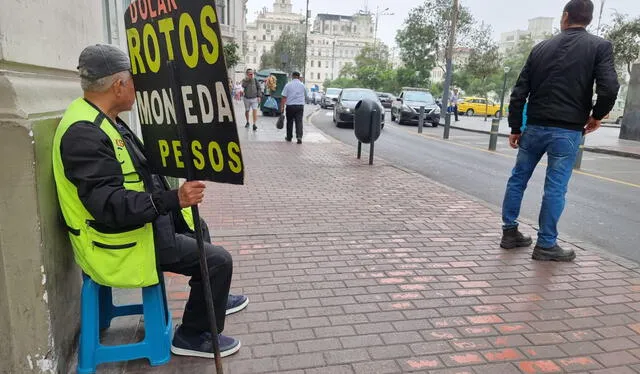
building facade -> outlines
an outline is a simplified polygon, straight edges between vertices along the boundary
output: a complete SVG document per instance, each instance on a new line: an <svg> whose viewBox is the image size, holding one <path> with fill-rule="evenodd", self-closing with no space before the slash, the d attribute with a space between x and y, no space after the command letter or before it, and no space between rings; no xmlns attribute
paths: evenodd
<svg viewBox="0 0 640 374"><path fill-rule="evenodd" d="M244 61L246 68L260 69L262 55L271 50L274 44L283 32L304 33L305 28L304 15L292 12L292 5L290 0L275 0L273 7L273 11L269 11L265 8L261 10L255 21L248 24L246 29L247 47ZM280 68L279 66L272 68Z"/></svg>
<svg viewBox="0 0 640 374"><path fill-rule="evenodd" d="M308 41L306 69L299 68L306 71L305 83L308 87L321 86L325 80L337 78L342 68L348 63L354 63L356 57L364 46L374 42L374 25L371 13L361 13L351 16L328 14L318 14L309 28L307 36ZM306 27L304 14L294 13L290 0L276 0L271 11L264 9L259 13L255 21L247 25L247 52L245 58L245 63L248 68L259 69L262 55L270 50L283 32L287 31L304 33Z"/></svg>
<svg viewBox="0 0 640 374"><path fill-rule="evenodd" d="M529 19L527 30L517 30L501 33L500 48L501 53L505 53L517 46L520 41L524 39L531 39L536 44L546 39L553 34L553 27L554 17L537 17L535 18Z"/></svg>

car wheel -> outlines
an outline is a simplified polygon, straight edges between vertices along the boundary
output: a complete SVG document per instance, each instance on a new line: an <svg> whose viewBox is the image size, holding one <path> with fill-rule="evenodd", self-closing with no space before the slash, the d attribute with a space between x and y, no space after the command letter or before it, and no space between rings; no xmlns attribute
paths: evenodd
<svg viewBox="0 0 640 374"><path fill-rule="evenodd" d="M396 118L394 114L393 113L392 111L391 113L391 121L394 122L396 121Z"/></svg>
<svg viewBox="0 0 640 374"><path fill-rule="evenodd" d="M473 116L475 112L474 111L473 109L469 109L466 111L466 115L469 116Z"/></svg>
<svg viewBox="0 0 640 374"><path fill-rule="evenodd" d="M437 122L433 122L435 123L432 123L432 127L438 127L438 123Z"/></svg>
<svg viewBox="0 0 640 374"><path fill-rule="evenodd" d="M494 116L496 117L494 118L499 118L500 116L500 111L497 111Z"/></svg>

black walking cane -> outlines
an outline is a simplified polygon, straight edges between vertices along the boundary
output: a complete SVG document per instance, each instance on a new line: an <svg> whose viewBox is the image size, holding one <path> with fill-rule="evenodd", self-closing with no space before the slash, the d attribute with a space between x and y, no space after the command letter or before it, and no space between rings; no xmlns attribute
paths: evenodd
<svg viewBox="0 0 640 374"><path fill-rule="evenodd" d="M223 374L219 345L217 329L213 300L206 254L204 247L204 243L198 205L191 206L197 243L200 256L200 264L202 281L208 318L213 340L213 351L215 359L216 373ZM176 111L177 126L182 149L186 157L187 180L191 181L195 180L195 173L191 148L189 145L189 138L185 127L186 119L184 108L184 104L178 92L180 88L179 83L179 75L177 65L172 61L168 62L170 81L170 85L172 88L172 94L175 105Z"/></svg>

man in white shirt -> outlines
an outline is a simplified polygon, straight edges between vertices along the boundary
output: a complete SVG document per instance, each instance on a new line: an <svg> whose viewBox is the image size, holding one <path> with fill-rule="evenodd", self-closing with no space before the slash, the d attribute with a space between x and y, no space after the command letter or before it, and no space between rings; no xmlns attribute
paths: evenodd
<svg viewBox="0 0 640 374"><path fill-rule="evenodd" d="M281 112L286 113L286 124L287 130L286 141L291 142L293 137L293 123L295 123L297 143L302 144L303 128L303 118L306 90L304 85L300 80L300 72L292 72L292 81L287 84L282 91Z"/></svg>

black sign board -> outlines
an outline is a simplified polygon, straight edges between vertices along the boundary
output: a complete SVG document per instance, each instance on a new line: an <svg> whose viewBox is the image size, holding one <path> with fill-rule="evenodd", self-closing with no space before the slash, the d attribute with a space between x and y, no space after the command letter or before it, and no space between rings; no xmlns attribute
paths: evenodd
<svg viewBox="0 0 640 374"><path fill-rule="evenodd" d="M183 178L237 184L243 184L244 166L239 141L219 25L214 2L206 0L139 0L131 3L125 14L126 35L135 86L136 105L146 151L153 171L158 174ZM192 173L187 172L193 166Z"/></svg>

